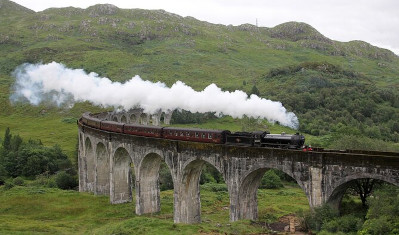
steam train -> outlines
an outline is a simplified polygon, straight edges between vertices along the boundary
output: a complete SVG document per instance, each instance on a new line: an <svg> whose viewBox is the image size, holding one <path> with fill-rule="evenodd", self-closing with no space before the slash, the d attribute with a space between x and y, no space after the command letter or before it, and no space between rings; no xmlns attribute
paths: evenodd
<svg viewBox="0 0 399 235"><path fill-rule="evenodd" d="M112 132L141 136L186 141L234 145L244 146L267 147L295 149L301 149L305 141L305 137L298 133L293 135L284 133L280 134L271 134L266 131L244 132L238 132L232 133L228 130L210 130L193 128L164 127L133 124L128 124L105 120L100 119L85 112L78 121L78 125L82 126L85 125L94 128Z"/></svg>

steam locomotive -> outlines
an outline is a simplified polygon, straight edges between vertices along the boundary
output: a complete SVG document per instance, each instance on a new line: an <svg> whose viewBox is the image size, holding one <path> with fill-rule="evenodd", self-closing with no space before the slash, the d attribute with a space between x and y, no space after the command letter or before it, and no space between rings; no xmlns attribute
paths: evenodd
<svg viewBox="0 0 399 235"><path fill-rule="evenodd" d="M98 117L90 115L90 113L85 113L78 121L78 125L82 126L85 125L94 128L112 132L141 136L186 141L234 145L245 146L266 147L295 149L301 149L305 141L305 137L298 133L293 135L284 133L280 134L271 134L266 131L244 132L238 132L232 133L228 130L210 130L193 128L164 127L133 124L129 124L99 119Z"/></svg>

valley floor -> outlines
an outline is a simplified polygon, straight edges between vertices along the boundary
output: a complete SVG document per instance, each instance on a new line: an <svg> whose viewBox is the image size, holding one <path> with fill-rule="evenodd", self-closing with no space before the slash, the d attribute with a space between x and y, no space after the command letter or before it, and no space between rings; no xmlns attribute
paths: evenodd
<svg viewBox="0 0 399 235"><path fill-rule="evenodd" d="M134 212L134 202L125 204L113 205L109 204L109 197L71 191L35 186L16 186L10 189L6 189L1 185L0 190L0 234L6 234L133 234L211 234L226 233L231 234L264 233L268 232L265 225L273 222L277 222L280 217L309 209L307 198L300 188L292 185L288 185L281 189L258 189L258 198L259 222L245 220L236 222L229 222L229 200L227 191L214 192L204 185L201 189L202 223L193 225L173 224L173 190L161 191L161 212L153 215L137 216Z"/></svg>

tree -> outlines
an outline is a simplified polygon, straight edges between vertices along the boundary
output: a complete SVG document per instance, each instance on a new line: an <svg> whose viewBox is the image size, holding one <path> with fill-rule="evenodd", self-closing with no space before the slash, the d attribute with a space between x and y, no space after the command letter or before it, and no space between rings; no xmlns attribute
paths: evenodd
<svg viewBox="0 0 399 235"><path fill-rule="evenodd" d="M78 182L77 177L69 174L64 171L62 171L58 173L55 179L56 183L58 188L63 189L73 189L78 186Z"/></svg>
<svg viewBox="0 0 399 235"><path fill-rule="evenodd" d="M360 198L361 199L363 208L367 208L367 199L373 192L375 186L381 184L379 180L372 179L366 178L368 179L361 179L355 180L350 184L349 188L357 194Z"/></svg>
<svg viewBox="0 0 399 235"><path fill-rule="evenodd" d="M250 95L254 94L258 96L260 96L260 93L257 87L255 86L257 85L253 85L253 86L250 92Z"/></svg>
<svg viewBox="0 0 399 235"><path fill-rule="evenodd" d="M274 171L275 170L268 170L263 177L261 181L261 184L260 188L275 189L284 187L283 186L283 185L280 178Z"/></svg>
<svg viewBox="0 0 399 235"><path fill-rule="evenodd" d="M46 172L50 174L53 174L60 170L72 169L72 164L67 155L62 152L61 148L57 145L50 148L43 146L40 140L30 140L26 142L18 135L12 136L8 127L5 136L5 144L3 141L2 162L1 160L2 167L6 172L6 176L17 177L19 176L32 177ZM71 174L76 173L73 170Z"/></svg>
<svg viewBox="0 0 399 235"><path fill-rule="evenodd" d="M165 162L162 162L159 172L159 177L160 189L161 191L173 189L173 182L172 175L171 175L169 167L167 166Z"/></svg>
<svg viewBox="0 0 399 235"><path fill-rule="evenodd" d="M10 128L8 126L5 132L4 139L2 144L3 148L3 151L9 151L11 148L11 140L12 136L10 132Z"/></svg>
<svg viewBox="0 0 399 235"><path fill-rule="evenodd" d="M361 234L399 234L399 188L395 186L391 185L384 185L383 187L375 192L374 197L370 198L369 203L369 209L366 216L366 220L360 233Z"/></svg>

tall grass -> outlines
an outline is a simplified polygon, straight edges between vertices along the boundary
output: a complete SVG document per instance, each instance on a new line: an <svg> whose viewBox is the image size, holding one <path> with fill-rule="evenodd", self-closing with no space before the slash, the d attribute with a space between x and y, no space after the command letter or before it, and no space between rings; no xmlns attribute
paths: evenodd
<svg viewBox="0 0 399 235"><path fill-rule="evenodd" d="M58 234L174 234L227 233L231 234L264 233L268 231L263 228L245 220L231 223L229 219L229 198L227 192L213 192L205 187L201 189L201 213L202 223L193 225L173 224L173 190L161 191L161 212L151 215L136 216L134 212L135 202L113 205L109 204L109 197L71 191L33 186L16 186L8 190L1 186L0 191L0 234L41 234L45 233ZM276 221L278 217L302 210L308 210L309 206L305 195L299 187L288 186L284 189L274 190L259 189L258 196L260 221L271 222ZM270 220L271 212L274 217Z"/></svg>

